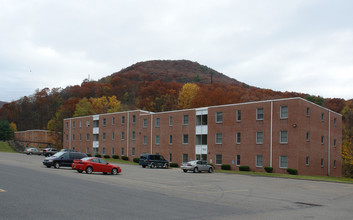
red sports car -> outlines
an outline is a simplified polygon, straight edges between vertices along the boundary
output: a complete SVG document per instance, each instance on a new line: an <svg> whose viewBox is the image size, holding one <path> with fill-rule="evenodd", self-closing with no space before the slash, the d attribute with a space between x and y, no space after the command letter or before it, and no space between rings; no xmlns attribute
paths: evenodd
<svg viewBox="0 0 353 220"><path fill-rule="evenodd" d="M103 159L102 158L90 157L84 157L86 158L78 159L74 160L73 165L72 163L72 168L76 170L81 174L84 170L87 174L91 174L93 172L103 172L104 174L111 173L112 175L116 175L121 172L121 168L118 166L110 164Z"/></svg>

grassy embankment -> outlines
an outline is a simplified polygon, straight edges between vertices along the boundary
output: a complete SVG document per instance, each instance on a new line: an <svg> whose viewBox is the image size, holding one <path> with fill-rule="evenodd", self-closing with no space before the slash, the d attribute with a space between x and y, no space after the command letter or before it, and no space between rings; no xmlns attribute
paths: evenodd
<svg viewBox="0 0 353 220"><path fill-rule="evenodd" d="M0 152L16 153L18 153L6 142L2 142L1 140L0 145Z"/></svg>

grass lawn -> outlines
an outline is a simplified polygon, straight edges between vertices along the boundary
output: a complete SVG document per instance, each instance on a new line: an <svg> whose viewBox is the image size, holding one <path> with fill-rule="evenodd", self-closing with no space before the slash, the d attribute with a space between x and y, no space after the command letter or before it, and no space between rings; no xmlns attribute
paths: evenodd
<svg viewBox="0 0 353 220"><path fill-rule="evenodd" d="M345 183L349 183L353 184L353 179L351 178L339 177L319 176L312 176L292 175L288 174L268 173L259 172L245 171L236 171L220 170L216 170L214 171L220 173L237 174L252 175L256 176L260 176L275 177L282 178L301 179L306 180L321 181L334 182Z"/></svg>
<svg viewBox="0 0 353 220"><path fill-rule="evenodd" d="M0 152L5 152L14 153L18 153L6 142L2 142L1 140L0 145Z"/></svg>
<svg viewBox="0 0 353 220"><path fill-rule="evenodd" d="M132 161L128 161L120 159L115 159L111 158L107 159L109 158L102 158L105 160L110 163L127 164L133 165L137 165L139 164Z"/></svg>

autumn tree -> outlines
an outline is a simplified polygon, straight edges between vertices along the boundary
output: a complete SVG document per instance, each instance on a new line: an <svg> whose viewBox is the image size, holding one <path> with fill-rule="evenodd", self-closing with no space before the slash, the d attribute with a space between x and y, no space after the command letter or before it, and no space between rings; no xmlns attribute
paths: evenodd
<svg viewBox="0 0 353 220"><path fill-rule="evenodd" d="M179 93L178 102L178 106L180 109L184 109L191 108L192 106L192 102L193 100L196 96L197 95L200 88L197 84L191 83L187 83L185 84L184 84L180 92Z"/></svg>
<svg viewBox="0 0 353 220"><path fill-rule="evenodd" d="M7 121L0 121L0 140L3 141L11 140L14 136L14 131L11 127L9 122Z"/></svg>
<svg viewBox="0 0 353 220"><path fill-rule="evenodd" d="M120 111L121 103L119 100L118 101L116 96L111 96L109 97L103 96L99 98L90 98L89 102L90 100L92 107L92 108L95 114L99 114L116 112Z"/></svg>
<svg viewBox="0 0 353 220"><path fill-rule="evenodd" d="M73 117L77 117L90 115L95 114L94 110L92 108L91 102L86 98L82 98L76 105L75 112L73 116Z"/></svg>
<svg viewBox="0 0 353 220"><path fill-rule="evenodd" d="M353 137L349 137L348 136L344 137L342 145L342 150L343 168L343 175L347 177L353 177Z"/></svg>

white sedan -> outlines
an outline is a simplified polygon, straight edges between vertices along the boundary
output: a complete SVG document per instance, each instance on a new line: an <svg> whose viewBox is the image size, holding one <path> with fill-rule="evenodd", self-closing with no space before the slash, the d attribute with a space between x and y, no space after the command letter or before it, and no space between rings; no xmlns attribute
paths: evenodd
<svg viewBox="0 0 353 220"><path fill-rule="evenodd" d="M190 171L194 171L192 172L196 173L203 171L206 171L210 173L212 173L214 169L212 165L207 164L207 162L206 161L194 160L195 161L190 161L181 165L181 169L185 172Z"/></svg>

